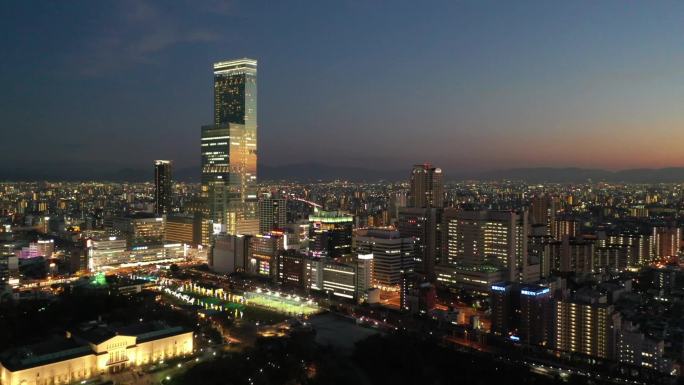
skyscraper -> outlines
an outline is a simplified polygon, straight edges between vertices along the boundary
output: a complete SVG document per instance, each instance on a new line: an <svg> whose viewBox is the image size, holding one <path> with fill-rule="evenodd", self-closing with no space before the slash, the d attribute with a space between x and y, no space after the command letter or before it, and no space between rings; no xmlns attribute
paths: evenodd
<svg viewBox="0 0 684 385"><path fill-rule="evenodd" d="M444 203L444 188L441 168L434 168L430 163L413 165L410 177L410 186L407 207L398 209L398 228L402 237L413 237L415 241L415 271L422 274L430 279L434 277L434 266L441 258L442 239L441 228L441 220Z"/></svg>
<svg viewBox="0 0 684 385"><path fill-rule="evenodd" d="M409 202L408 207L425 208L442 208L444 204L444 188L442 170L434 167L428 163L415 165L414 166L411 173L410 182Z"/></svg>
<svg viewBox="0 0 684 385"><path fill-rule="evenodd" d="M214 124L202 127L202 196L206 203L210 219L228 234L256 234L259 230L256 189L257 169L257 85L256 81L257 61L247 58L215 63L213 67L214 71Z"/></svg>
<svg viewBox="0 0 684 385"><path fill-rule="evenodd" d="M171 161L167 160L155 160L155 215L164 215L169 213L171 208Z"/></svg>
<svg viewBox="0 0 684 385"><path fill-rule="evenodd" d="M398 224L398 228L401 237L414 239L414 271L423 275L431 279L434 274L434 269L437 258L439 248L438 229L438 223L441 219L441 210L424 208L401 208L399 211Z"/></svg>
<svg viewBox="0 0 684 385"><path fill-rule="evenodd" d="M286 199L273 195L270 193L266 193L261 196L259 200L259 221L260 233L266 233L272 230L282 228L287 223Z"/></svg>

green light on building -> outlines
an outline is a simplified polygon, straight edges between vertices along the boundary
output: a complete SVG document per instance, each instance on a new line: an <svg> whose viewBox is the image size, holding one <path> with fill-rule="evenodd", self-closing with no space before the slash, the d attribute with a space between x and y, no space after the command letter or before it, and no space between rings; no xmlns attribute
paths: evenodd
<svg viewBox="0 0 684 385"><path fill-rule="evenodd" d="M93 285L102 286L106 286L107 282L106 277L104 272L99 272L94 275L94 276L91 282Z"/></svg>

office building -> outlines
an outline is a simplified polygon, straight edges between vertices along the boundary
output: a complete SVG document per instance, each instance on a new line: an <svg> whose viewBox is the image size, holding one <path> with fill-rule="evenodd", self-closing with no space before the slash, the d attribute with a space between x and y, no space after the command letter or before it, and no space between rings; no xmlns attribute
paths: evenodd
<svg viewBox="0 0 684 385"><path fill-rule="evenodd" d="M185 259L185 247L179 243L156 244L140 246L128 246L126 239L118 239L114 236L107 239L95 240L90 240L86 242L86 250L88 261L88 269L92 272L106 271L123 268L149 265L154 264L167 264L184 261Z"/></svg>
<svg viewBox="0 0 684 385"><path fill-rule="evenodd" d="M357 298L357 268L353 265L334 262L330 261L331 262L324 262L322 272L322 290L334 296L343 298L352 299Z"/></svg>
<svg viewBox="0 0 684 385"><path fill-rule="evenodd" d="M352 229L354 217L351 215L341 211L324 211L320 210L309 216L309 237L310 241L309 245L309 249L312 255L334 258L340 258L346 256L350 256L352 252Z"/></svg>
<svg viewBox="0 0 684 385"><path fill-rule="evenodd" d="M155 205L154 209L157 216L165 215L171 212L172 184L171 180L172 176L172 163L168 160L155 160Z"/></svg>
<svg viewBox="0 0 684 385"><path fill-rule="evenodd" d="M516 288L514 284L506 282L501 282L490 286L491 292L489 297L491 312L491 332L496 335L506 337L517 334L517 324L515 321L516 313L516 309L519 305L516 293Z"/></svg>
<svg viewBox="0 0 684 385"><path fill-rule="evenodd" d="M202 187L201 194L206 203L210 219L228 234L255 234L259 232L258 204L256 192L257 170L257 61L250 58L214 63L214 124L202 127Z"/></svg>
<svg viewBox="0 0 684 385"><path fill-rule="evenodd" d="M479 210L481 211L460 211L449 214L449 218L445 220L446 244L446 262L450 264L476 266L484 264L506 268L510 274L508 280L515 282L522 282L529 268L527 235L529 231L527 212Z"/></svg>
<svg viewBox="0 0 684 385"><path fill-rule="evenodd" d="M251 236L220 234L214 237L208 256L210 268L216 272L228 274L239 271L244 271L246 266L250 251L249 249Z"/></svg>
<svg viewBox="0 0 684 385"><path fill-rule="evenodd" d="M171 243L180 243L194 246L203 245L210 245L209 237L211 233L211 225L209 221L203 218L201 214L195 213L196 214L185 215L175 214L166 217L164 232L164 241Z"/></svg>
<svg viewBox="0 0 684 385"><path fill-rule="evenodd" d="M177 215L173 216L167 216L166 220L164 238L165 242L179 243L191 245L196 245L199 237L197 236L195 227L195 221L193 216L188 216Z"/></svg>
<svg viewBox="0 0 684 385"><path fill-rule="evenodd" d="M266 234L258 234L250 237L249 242L249 255L248 262L245 268L246 273L260 276L275 277L276 267L276 259L280 251L285 250L284 241L284 237L282 233L271 232Z"/></svg>
<svg viewBox="0 0 684 385"><path fill-rule="evenodd" d="M552 329L553 313L551 289L548 287L536 285L524 284L520 286L519 295L519 299L520 309L519 313L518 336L521 342L530 345L534 345L545 346L550 344L550 336Z"/></svg>
<svg viewBox="0 0 684 385"><path fill-rule="evenodd" d="M393 228L370 228L357 230L353 238L354 248L359 255L372 255L373 259L373 263L372 282L376 287L388 289L398 289L401 281L401 276L403 272L412 271L414 264L414 238L410 237L401 237L400 232Z"/></svg>
<svg viewBox="0 0 684 385"><path fill-rule="evenodd" d="M356 298L360 303L368 299L367 295L370 289L374 287L373 281L374 261L374 254L358 254L355 261L357 269L356 272Z"/></svg>
<svg viewBox="0 0 684 385"><path fill-rule="evenodd" d="M165 224L164 217L160 217L149 214L139 213L137 214L121 217L112 218L111 226L112 234L118 237L126 239L129 246L142 246L152 244L157 244L162 243L165 233Z"/></svg>
<svg viewBox="0 0 684 385"><path fill-rule="evenodd" d="M277 260L277 271L276 275L278 283L288 286L301 287L307 287L307 256L294 250L282 250L278 253Z"/></svg>
<svg viewBox="0 0 684 385"><path fill-rule="evenodd" d="M261 195L259 202L259 228L261 233L266 233L273 230L282 229L287 223L287 203L286 199L273 196L271 193Z"/></svg>
<svg viewBox="0 0 684 385"><path fill-rule="evenodd" d="M440 253L440 244L441 210L433 208L403 208L399 209L398 228L401 238L412 238L414 241L414 271L424 275L430 279L434 278L434 271L436 262Z"/></svg>
<svg viewBox="0 0 684 385"><path fill-rule="evenodd" d="M440 285L446 287L463 289L472 292L476 294L485 296L489 295L491 286L499 282L505 281L508 277L508 272L506 269L486 264L480 265L456 265L442 264L435 267L436 281Z"/></svg>
<svg viewBox="0 0 684 385"><path fill-rule="evenodd" d="M551 289L545 286L502 282L491 286L490 302L492 311L491 324L491 329L494 334L507 338L512 341L530 345L544 346L549 345L553 318Z"/></svg>

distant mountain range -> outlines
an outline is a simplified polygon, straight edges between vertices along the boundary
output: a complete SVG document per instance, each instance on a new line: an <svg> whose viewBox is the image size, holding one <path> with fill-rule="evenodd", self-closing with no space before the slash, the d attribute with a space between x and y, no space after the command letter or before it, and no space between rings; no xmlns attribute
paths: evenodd
<svg viewBox="0 0 684 385"><path fill-rule="evenodd" d="M532 183L547 182L554 183L596 181L644 183L684 182L684 167L675 167L655 169L630 169L618 171L611 171L599 169L539 167L535 168L517 168L479 172L471 172L445 169L445 178L450 181L463 180L501 180L505 179L522 180ZM75 181L89 180L142 182L154 180L152 166L148 169L124 167L106 164L86 164L51 163L43 165L22 165L12 168L0 168L0 181L30 181L43 180L56 181L60 180ZM326 181L341 179L353 181L399 181L408 179L409 168L398 170L381 170L359 167L332 166L319 163L300 163L296 164L274 166L260 165L258 170L259 180L284 180L306 182L321 180ZM174 179L189 182L199 182L199 166L174 169Z"/></svg>
<svg viewBox="0 0 684 385"><path fill-rule="evenodd" d="M521 180L533 183L539 183L543 182L558 183L595 181L645 183L684 182L684 167L675 167L655 169L629 169L618 171L611 171L600 169L570 168L536 167L538 168L517 168L489 171L474 172L444 169L445 179L449 181L470 180L485 180L490 181L507 179L512 180ZM328 166L320 164L297 164L274 167L261 167L259 177L263 180L297 180L301 181L345 179L355 181L375 181L380 180L399 181L408 179L410 169L386 171L362 168Z"/></svg>

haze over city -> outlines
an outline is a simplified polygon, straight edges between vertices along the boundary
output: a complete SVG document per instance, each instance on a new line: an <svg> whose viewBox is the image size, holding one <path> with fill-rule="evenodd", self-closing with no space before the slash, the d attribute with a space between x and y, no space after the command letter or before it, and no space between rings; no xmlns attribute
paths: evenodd
<svg viewBox="0 0 684 385"><path fill-rule="evenodd" d="M37 6L35 1L3 3L0 24L3 59L0 65L2 132L7 141L20 141L28 131L32 135L31 151L42 154L41 159L28 159L20 146L6 146L0 155L2 166L17 162L29 170L59 164L67 167L88 161L110 171L122 168L144 169L153 157L174 158L178 169L197 167L199 160L195 147L197 126L211 120L210 64L232 53L260 59L260 90L260 164L271 166L313 162L333 166L361 166L384 170L401 170L400 164L431 161L455 173L461 169L484 171L515 167L580 167L614 169L684 166L679 143L684 139L681 86L684 81L682 46L684 4L672 1L642 2L608 1L435 1L420 7L413 2L316 1L274 2L58 2Z"/></svg>

